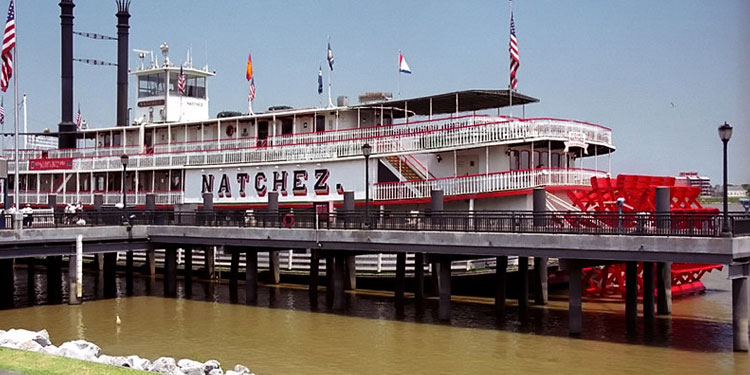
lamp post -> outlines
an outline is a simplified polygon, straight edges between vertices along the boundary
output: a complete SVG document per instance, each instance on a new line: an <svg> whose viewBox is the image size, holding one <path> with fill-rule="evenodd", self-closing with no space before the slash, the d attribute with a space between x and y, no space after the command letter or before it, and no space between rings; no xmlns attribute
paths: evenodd
<svg viewBox="0 0 750 375"><path fill-rule="evenodd" d="M371 154L373 148L366 142L361 149L365 159L365 226L369 228L370 224L369 205L369 158Z"/></svg>
<svg viewBox="0 0 750 375"><path fill-rule="evenodd" d="M722 236L731 236L731 231L729 225L728 212L727 169L727 147L728 143L731 138L733 127L726 122L718 128L719 137L723 143L723 213Z"/></svg>
<svg viewBox="0 0 750 375"><path fill-rule="evenodd" d="M121 157L121 162L123 167L122 180L121 186L122 188L122 195L123 213L127 212L126 211L127 204L126 203L126 175L127 167L129 160L129 159L128 155L123 154Z"/></svg>

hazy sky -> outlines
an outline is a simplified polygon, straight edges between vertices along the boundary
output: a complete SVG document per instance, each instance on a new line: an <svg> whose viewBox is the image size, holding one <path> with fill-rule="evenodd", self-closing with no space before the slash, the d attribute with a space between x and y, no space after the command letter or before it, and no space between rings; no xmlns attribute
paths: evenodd
<svg viewBox="0 0 750 375"><path fill-rule="evenodd" d="M541 99L540 103L526 107L526 115L575 119L598 123L612 128L617 151L612 155L613 172L670 175L687 170L700 172L719 184L721 177L721 147L716 128L726 120L736 128L730 144L730 183L750 182L750 26L750 1L706 1L599 1L515 0L514 9L520 53L519 92ZM401 48L414 74L400 79L403 98L463 89L504 88L508 85L508 33L509 3L503 0L485 1L256 1L132 0L130 47L157 51L161 42L168 42L173 62L181 62L191 48L195 67L207 64L218 74L209 84L211 116L222 110L246 111L247 84L244 71L248 52L252 52L257 89L256 111L272 105L317 106L320 99L316 92L318 65L325 64L326 40L330 34L335 60L333 83L334 96L347 95L354 104L357 95L367 91L397 91L397 52ZM55 129L60 120L60 34L58 1L17 0L19 90L29 95L29 130ZM84 117L92 127L110 126L115 123L116 68L75 64L75 103L79 103ZM75 30L116 36L115 1L78 0L75 9ZM116 62L116 43L75 37L74 56ZM6 130L12 129L12 91L4 95L8 119ZM129 61L132 69L139 61L133 52ZM0 0L3 15L9 0ZM130 106L134 104L132 80Z"/></svg>

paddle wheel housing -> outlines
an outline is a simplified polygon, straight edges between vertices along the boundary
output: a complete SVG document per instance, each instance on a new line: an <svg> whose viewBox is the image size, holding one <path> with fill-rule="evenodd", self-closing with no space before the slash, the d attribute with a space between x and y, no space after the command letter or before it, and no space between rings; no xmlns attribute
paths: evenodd
<svg viewBox="0 0 750 375"><path fill-rule="evenodd" d="M582 211L603 212L611 212L616 219L586 223L575 223L579 225L595 225L620 226L631 229L637 225L643 225L643 221L654 222L656 209L655 194L657 187L668 187L670 194L670 212L673 214L669 224L680 229L700 228L714 225L714 217L719 214L719 209L702 207L697 199L701 192L700 187L682 186L675 186L675 177L669 177L634 175L618 175L616 179L591 177L591 189L568 190L568 196L572 203ZM585 296L604 297L618 295L625 297L625 264L620 263L583 269L583 284ZM722 265L681 263L673 263L671 270L672 296L684 295L704 291L705 287L700 280L706 272L722 268ZM642 295L642 263L638 264L638 294ZM617 204L617 198L625 198L621 208ZM621 219L616 216L620 208L624 215Z"/></svg>

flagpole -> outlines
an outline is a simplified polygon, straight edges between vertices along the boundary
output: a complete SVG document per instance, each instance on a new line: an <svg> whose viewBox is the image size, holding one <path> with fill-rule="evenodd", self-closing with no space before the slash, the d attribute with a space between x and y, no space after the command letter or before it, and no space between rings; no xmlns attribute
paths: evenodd
<svg viewBox="0 0 750 375"><path fill-rule="evenodd" d="M28 136L27 111L26 107L27 103L27 98L26 94L23 94L22 104L23 108L24 126L24 149L28 149L28 140L29 134Z"/></svg>
<svg viewBox="0 0 750 375"><path fill-rule="evenodd" d="M17 61L18 59L17 46L16 42L13 49L13 70L14 92L14 174L14 203L16 208L20 207L19 190L19 163L20 159L19 154L19 142L18 119L18 76ZM20 213L18 210L13 218L14 224L14 229L20 228ZM18 12L14 3L14 14L15 30L18 31Z"/></svg>
<svg viewBox="0 0 750 375"><path fill-rule="evenodd" d="M328 108L332 108L333 106L331 92L331 79L332 71L333 70L329 69L328 82Z"/></svg>
<svg viewBox="0 0 750 375"><path fill-rule="evenodd" d="M398 90L398 99L400 99L400 81L401 71L400 66L401 54L401 50L399 50L399 61L397 69L398 80L397 78L398 84L397 88Z"/></svg>
<svg viewBox="0 0 750 375"><path fill-rule="evenodd" d="M508 79L509 77L509 117L513 118L512 117L512 109L513 103L512 105L513 94L512 79L509 71ZM510 12L509 19L512 19L512 0L510 0Z"/></svg>

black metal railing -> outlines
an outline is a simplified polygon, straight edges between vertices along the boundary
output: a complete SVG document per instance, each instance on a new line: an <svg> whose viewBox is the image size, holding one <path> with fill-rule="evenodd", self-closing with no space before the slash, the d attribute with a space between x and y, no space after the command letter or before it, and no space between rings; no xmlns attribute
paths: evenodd
<svg viewBox="0 0 750 375"><path fill-rule="evenodd" d="M256 210L177 211L167 210L135 210L124 213L120 210L86 211L75 214L55 213L36 213L22 222L26 228L51 228L85 226L104 226L121 225L130 227L142 225L162 225L261 228L282 228L378 230L488 232L523 233L596 234L714 237L721 235L722 215L699 213L625 213L621 214L573 211L536 213L529 211L483 211L479 212L457 211L385 211L371 214L368 221L363 212L318 213L313 210L298 210L282 209L278 211ZM729 218L733 235L750 235L750 218L743 213L732 213ZM0 216L0 228L12 228L12 217L8 214Z"/></svg>

